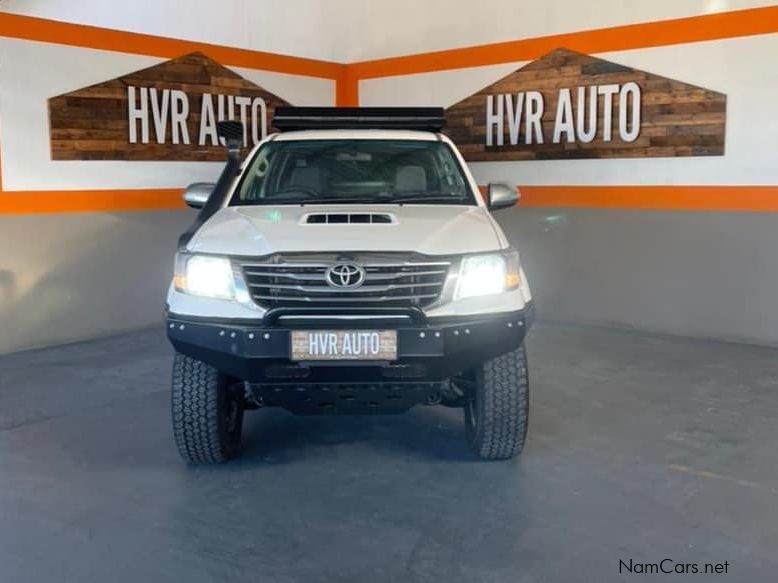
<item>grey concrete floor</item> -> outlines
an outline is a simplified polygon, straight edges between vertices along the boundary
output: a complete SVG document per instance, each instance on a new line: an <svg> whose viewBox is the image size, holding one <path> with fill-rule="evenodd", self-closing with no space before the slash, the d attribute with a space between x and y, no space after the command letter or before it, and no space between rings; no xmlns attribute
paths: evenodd
<svg viewBox="0 0 778 583"><path fill-rule="evenodd" d="M772 582L778 569L778 350L594 328L547 325L534 328L529 343L532 399L529 443L520 462L477 462L466 449L460 411L421 407L403 416L297 418L280 411L258 411L247 418L244 457L221 467L191 468L180 463L170 437L168 393L171 353L161 331L153 330L103 340L0 357L0 583L34 582L333 581L559 582L644 580L619 568L619 562L728 562L728 575L696 575L699 581ZM649 580L684 581L683 575L659 576Z"/></svg>

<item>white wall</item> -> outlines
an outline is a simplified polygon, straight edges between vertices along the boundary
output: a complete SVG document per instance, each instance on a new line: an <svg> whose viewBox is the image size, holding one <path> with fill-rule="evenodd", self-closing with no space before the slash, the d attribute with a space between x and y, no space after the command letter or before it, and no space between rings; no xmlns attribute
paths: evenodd
<svg viewBox="0 0 778 583"><path fill-rule="evenodd" d="M506 181L524 185L778 185L778 148L774 139L778 134L778 116L771 111L778 92L778 68L771 64L778 53L778 34L601 54L597 57L727 94L726 156L722 157L701 157L589 160L565 160L475 163L471 166L480 182ZM452 105L527 63L512 64L367 80L359 83L362 105Z"/></svg>
<svg viewBox="0 0 778 583"><path fill-rule="evenodd" d="M5 0L0 6L0 10L53 19L226 45L343 62L389 57L582 30L770 5L774 3L766 0L565 0L487 0L476 5L470 0L251 0L136 0L121 3L105 0Z"/></svg>
<svg viewBox="0 0 778 583"><path fill-rule="evenodd" d="M0 152L2 164L2 182L4 190L41 190L175 188L197 181L209 181L218 175L222 163L192 162L52 161L50 153L47 102L48 98L118 77L131 72L161 63L166 59L19 40L0 38L0 121ZM334 103L335 89L334 81L232 67L235 72L295 105L328 105Z"/></svg>
<svg viewBox="0 0 778 583"><path fill-rule="evenodd" d="M333 9L332 3L318 0L132 0L119 2L115 0L5 0L0 5L2 11L62 21L262 51L321 59L333 59L340 56L339 48L343 40L337 33L343 25L339 11Z"/></svg>
<svg viewBox="0 0 778 583"><path fill-rule="evenodd" d="M476 4L469 0L403 0L391 2L361 2L354 0L351 4L360 4L362 9L357 11L351 27L362 42L354 47L348 55L349 60L362 60L388 57L536 37L650 21L684 17L774 4L763 0L488 0Z"/></svg>

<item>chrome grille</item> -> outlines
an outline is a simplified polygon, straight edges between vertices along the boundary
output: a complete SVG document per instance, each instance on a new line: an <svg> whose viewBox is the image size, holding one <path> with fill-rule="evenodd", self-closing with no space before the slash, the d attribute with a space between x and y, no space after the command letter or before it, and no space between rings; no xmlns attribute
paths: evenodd
<svg viewBox="0 0 778 583"><path fill-rule="evenodd" d="M451 262L432 260L407 254L384 254L372 256L345 257L333 255L329 256L274 256L261 262L244 261L240 263L250 294L256 303L264 307L324 306L331 305L340 307L403 306L428 306L437 300L443 288ZM347 288L332 287L327 280L326 274L329 267L344 261L354 263L365 269L364 282L359 287Z"/></svg>

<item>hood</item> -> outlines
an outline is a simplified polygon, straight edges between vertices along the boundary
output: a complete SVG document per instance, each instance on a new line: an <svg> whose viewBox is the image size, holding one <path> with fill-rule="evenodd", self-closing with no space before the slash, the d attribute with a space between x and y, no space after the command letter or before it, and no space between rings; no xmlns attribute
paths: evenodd
<svg viewBox="0 0 778 583"><path fill-rule="evenodd" d="M200 228L188 245L189 251L231 255L260 256L280 252L397 251L412 251L429 255L446 255L497 250L502 247L496 226L486 209L476 206L446 205L317 205L287 206L243 206L227 207L219 211ZM310 215L319 215L312 221L343 220L343 216L324 218L320 215L342 215L349 214L380 214L382 222L367 224L361 223L311 222Z"/></svg>

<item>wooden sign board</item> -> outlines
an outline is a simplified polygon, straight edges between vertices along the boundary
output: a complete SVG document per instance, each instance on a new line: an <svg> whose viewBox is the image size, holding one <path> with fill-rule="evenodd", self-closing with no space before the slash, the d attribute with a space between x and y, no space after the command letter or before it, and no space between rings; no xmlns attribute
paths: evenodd
<svg viewBox="0 0 778 583"><path fill-rule="evenodd" d="M51 154L53 160L157 160L180 161L224 161L225 152L216 135L216 121L224 119L236 119L244 122L244 147L251 147L268 133L275 108L289 103L249 81L201 53L192 53L121 77L49 99L49 111Z"/></svg>
<svg viewBox="0 0 778 583"><path fill-rule="evenodd" d="M725 152L726 95L564 49L557 49L446 109L446 132L455 142L468 161L546 160L551 159L704 156L720 156Z"/></svg>

